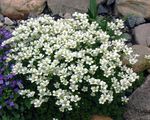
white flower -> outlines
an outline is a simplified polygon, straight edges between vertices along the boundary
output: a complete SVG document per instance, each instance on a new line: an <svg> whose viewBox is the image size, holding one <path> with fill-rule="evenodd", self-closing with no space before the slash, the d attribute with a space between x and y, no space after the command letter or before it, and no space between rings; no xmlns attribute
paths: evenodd
<svg viewBox="0 0 150 120"><path fill-rule="evenodd" d="M82 101L83 93L93 96L99 95L99 104L111 103L115 99L113 94L118 94L123 92L129 88L138 78L137 74L130 68L123 66L122 59L123 54L133 65L137 61L136 56L137 55L133 55L133 50L126 45L125 44L126 39L120 38L121 39L116 39L111 36L108 31L105 31L100 28L98 23L95 22L89 23L88 14L74 13L73 18L69 19L60 19L56 21L51 17L47 15L42 16L34 19L32 18L26 21L22 21L22 23L13 33L13 37L8 40L3 42L3 45L10 44L12 52L8 54L7 62L12 61L14 62L12 73L24 75L29 82L35 86L35 89L30 87L29 89L20 90L19 94L28 98L32 98L31 104L32 104L36 107L40 107L43 102L48 102L48 99L55 98L55 103L59 108L61 112L69 111L73 110L74 106L77 106L79 101ZM108 27L114 34L114 36L121 36L122 34L121 30L124 26L123 20L116 19L116 22L108 22ZM112 42L109 40L113 38Z"/></svg>
<svg viewBox="0 0 150 120"><path fill-rule="evenodd" d="M53 118L53 120L59 120L57 118Z"/></svg>
<svg viewBox="0 0 150 120"><path fill-rule="evenodd" d="M124 96L122 97L121 98L122 102L127 103L129 100L130 99L125 96Z"/></svg>
<svg viewBox="0 0 150 120"><path fill-rule="evenodd" d="M145 55L145 58L149 60L150 60L150 55Z"/></svg>

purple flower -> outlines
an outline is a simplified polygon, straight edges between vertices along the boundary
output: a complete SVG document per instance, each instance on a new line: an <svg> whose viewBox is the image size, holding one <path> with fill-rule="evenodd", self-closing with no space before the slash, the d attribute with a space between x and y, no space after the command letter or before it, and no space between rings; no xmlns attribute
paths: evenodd
<svg viewBox="0 0 150 120"><path fill-rule="evenodd" d="M5 82L3 80L0 80L0 85L1 85Z"/></svg>
<svg viewBox="0 0 150 120"><path fill-rule="evenodd" d="M0 80L3 80L3 75L0 74Z"/></svg>
<svg viewBox="0 0 150 120"><path fill-rule="evenodd" d="M14 106L14 102L12 100L10 103L9 101L9 106L12 107Z"/></svg>
<svg viewBox="0 0 150 120"><path fill-rule="evenodd" d="M3 75L0 74L0 84L1 86L4 82L3 79Z"/></svg>
<svg viewBox="0 0 150 120"><path fill-rule="evenodd" d="M14 79L10 85L13 89L17 84L17 81L15 80Z"/></svg>
<svg viewBox="0 0 150 120"><path fill-rule="evenodd" d="M4 83L6 84L5 85L7 86L11 83L8 81Z"/></svg>
<svg viewBox="0 0 150 120"><path fill-rule="evenodd" d="M10 32L7 30L3 28L0 28L0 105L0 109L7 107L14 107L15 103L14 99L14 95L16 99L17 94L19 97L18 91L23 88L23 86L21 80L17 80L15 74L9 74L9 71L11 71L13 64L11 63L6 63L5 61L7 57L7 53L8 54L11 52L9 48L11 48L7 45L3 46L1 45L3 41L7 40L8 39L13 36L12 35L11 32ZM5 104L1 104L2 103L4 102L5 100Z"/></svg>
<svg viewBox="0 0 150 120"><path fill-rule="evenodd" d="M15 97L12 95L10 95L11 100L13 98Z"/></svg>
<svg viewBox="0 0 150 120"><path fill-rule="evenodd" d="M16 88L15 87L14 92L18 93L19 89L20 88Z"/></svg>
<svg viewBox="0 0 150 120"><path fill-rule="evenodd" d="M10 74L6 76L8 78L6 79L11 79L15 76L12 74Z"/></svg>
<svg viewBox="0 0 150 120"><path fill-rule="evenodd" d="M7 56L3 56L2 59L3 60L5 61L7 58Z"/></svg>
<svg viewBox="0 0 150 120"><path fill-rule="evenodd" d="M4 89L0 88L0 95L2 95L3 90Z"/></svg>
<svg viewBox="0 0 150 120"><path fill-rule="evenodd" d="M1 68L0 69L0 74L6 69L3 67Z"/></svg>

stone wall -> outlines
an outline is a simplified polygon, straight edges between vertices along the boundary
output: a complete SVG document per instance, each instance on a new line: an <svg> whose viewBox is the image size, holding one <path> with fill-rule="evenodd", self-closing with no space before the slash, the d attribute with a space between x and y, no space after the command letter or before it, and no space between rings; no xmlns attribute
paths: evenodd
<svg viewBox="0 0 150 120"><path fill-rule="evenodd" d="M87 12L89 0L0 0L0 13L10 18L15 19L23 19L27 18L27 16L31 14L36 15L41 14L44 9L47 3L48 9L51 9L54 14L63 13L72 13L76 11L79 12ZM115 3L115 12L124 16L131 15L135 15L150 19L150 0L97 0L97 3L105 3L108 5L112 3ZM105 7L104 7L100 10L105 10Z"/></svg>

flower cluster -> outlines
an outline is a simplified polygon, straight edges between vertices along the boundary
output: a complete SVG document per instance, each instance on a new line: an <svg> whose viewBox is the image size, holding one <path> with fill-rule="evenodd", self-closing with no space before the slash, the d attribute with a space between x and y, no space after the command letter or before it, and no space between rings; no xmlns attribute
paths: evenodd
<svg viewBox="0 0 150 120"><path fill-rule="evenodd" d="M20 74L26 76L26 81L30 82L30 86L24 86L27 88L24 90L20 90L20 94L27 97L31 99L31 103L36 107L40 107L43 102L46 102L53 97L56 101L56 105L58 105L61 112L63 112L67 110L71 111L75 105L76 107L79 101L82 101L82 95L86 93L90 96L94 97L94 96L98 97L99 104L111 103L115 98L113 97L117 94L124 93L138 78L137 74L132 71L134 70L122 64L122 57L125 56L130 62L132 64L136 63L136 59L131 48L130 48L123 42L127 41L123 38L116 38L110 40L110 36L108 32L101 29L98 23L95 22L89 23L87 14L74 13L73 18L69 19L60 19L56 21L51 17L47 15L42 16L35 19L32 18L26 21L22 21L22 23L13 33L13 37L7 41L3 42L3 45L11 44L11 53L8 54L7 62L11 61L15 62L11 73ZM123 21L117 20L114 25L113 23L108 23L108 27L112 29L117 34L121 35L121 31L119 30L123 28ZM30 87L31 84L34 87Z"/></svg>
<svg viewBox="0 0 150 120"><path fill-rule="evenodd" d="M115 35L121 35L123 33L119 30L124 28L124 22L120 19L116 19L115 22L112 22L108 23L108 27L113 31Z"/></svg>
<svg viewBox="0 0 150 120"><path fill-rule="evenodd" d="M150 60L150 55L145 55L145 59L146 59Z"/></svg>
<svg viewBox="0 0 150 120"><path fill-rule="evenodd" d="M9 52L9 47L8 45L4 46L1 45L3 41L4 41L10 38L11 37L12 37L11 33L5 29L4 28L0 28L0 109L1 109L6 106L7 107L14 107L15 103L14 102L16 98L18 93L19 87L21 85L21 81L20 80L16 80L14 79L15 75L13 74L9 74L10 70L12 65L8 63L5 62L5 61L7 57L7 55L10 51Z"/></svg>

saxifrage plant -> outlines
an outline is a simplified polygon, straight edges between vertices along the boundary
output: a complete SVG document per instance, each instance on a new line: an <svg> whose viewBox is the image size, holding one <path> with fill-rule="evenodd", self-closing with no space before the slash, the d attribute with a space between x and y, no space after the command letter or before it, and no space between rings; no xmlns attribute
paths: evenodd
<svg viewBox="0 0 150 120"><path fill-rule="evenodd" d="M122 63L122 57L126 57L129 61L132 64L136 63L136 55L131 54L133 53L132 49L128 47L125 43L126 39L122 38L122 34L121 29L123 29L124 25L122 20L117 19L113 22L107 22L105 30L101 28L100 24L96 22L89 22L88 15L86 14L75 13L71 19L60 19L56 21L51 17L46 15L39 17L35 19L32 18L26 21L23 21L21 25L12 33L13 37L8 40L3 42L3 45L11 45L11 52L7 56L7 62L13 62L14 64L12 71L13 74L22 75L27 79L23 82L27 84L26 85L24 90L20 90L20 94L30 99L32 104L36 107L40 107L44 103L49 102L54 103L56 107L61 112L67 113L68 111L72 111L81 106L84 102L85 98L89 98L95 101L96 104L100 106L109 106L113 101L118 100L123 102L127 102L128 98L126 98L125 93L139 77L132 69ZM99 110L103 112L103 109Z"/></svg>

